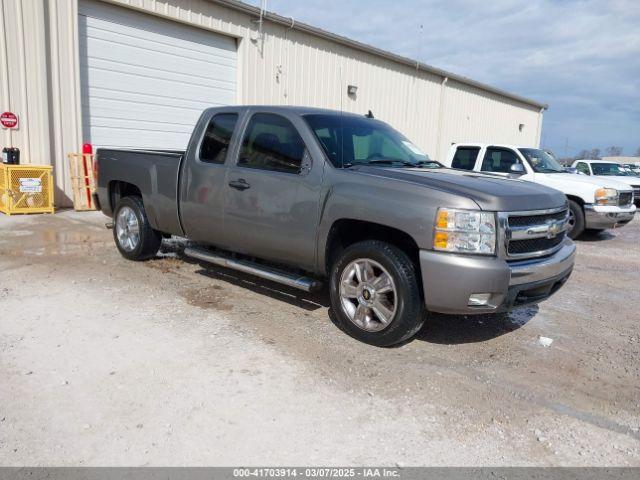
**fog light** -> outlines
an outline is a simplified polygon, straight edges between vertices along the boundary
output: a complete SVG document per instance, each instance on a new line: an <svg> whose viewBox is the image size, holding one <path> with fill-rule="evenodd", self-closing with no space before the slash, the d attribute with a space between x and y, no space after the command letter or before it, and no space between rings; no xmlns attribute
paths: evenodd
<svg viewBox="0 0 640 480"><path fill-rule="evenodd" d="M479 294L473 294L469 296L468 306L488 306L492 295L491 293L481 293Z"/></svg>

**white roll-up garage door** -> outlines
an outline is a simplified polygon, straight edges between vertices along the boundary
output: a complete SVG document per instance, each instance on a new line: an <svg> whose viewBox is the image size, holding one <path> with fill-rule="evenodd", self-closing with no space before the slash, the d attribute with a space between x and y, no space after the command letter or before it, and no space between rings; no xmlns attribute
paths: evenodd
<svg viewBox="0 0 640 480"><path fill-rule="evenodd" d="M79 8L79 35L83 130L84 140L97 146L172 149L185 149L193 126L204 107L236 104L236 78L237 48L235 39L204 30L100 2L82 1Z"/></svg>

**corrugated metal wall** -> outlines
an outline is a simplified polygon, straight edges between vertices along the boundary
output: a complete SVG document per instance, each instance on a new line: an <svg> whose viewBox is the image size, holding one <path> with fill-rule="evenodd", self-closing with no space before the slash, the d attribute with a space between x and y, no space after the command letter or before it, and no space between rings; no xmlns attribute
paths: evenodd
<svg viewBox="0 0 640 480"><path fill-rule="evenodd" d="M451 143L473 140L538 146L542 113L538 107L524 103L369 53L302 31L266 21L260 37L254 17L207 0L108 0L115 4L147 12L238 38L238 102L246 104L281 104L317 106L364 113L371 108L376 117L393 124L434 158L443 157ZM82 142L78 55L78 0L1 0L0 25L0 98L4 104L0 108L14 111L20 115L21 127L16 133L2 132L2 144L21 147L25 163L54 163L58 204L68 204L70 192L65 154L79 149ZM355 97L347 96L347 85L355 85L359 88Z"/></svg>
<svg viewBox="0 0 640 480"><path fill-rule="evenodd" d="M19 128L12 130L2 130L2 145L19 147L24 158L33 159L34 163L49 163L48 151L50 142L48 124L48 110L42 106L47 103L47 88L46 39L44 20L44 4L40 1L14 0L2 0L2 7L0 11L0 24L2 28L0 35L0 98L2 102L0 109L12 111L19 116Z"/></svg>
<svg viewBox="0 0 640 480"><path fill-rule="evenodd" d="M539 142L542 111L535 107L526 108L517 102L493 93L487 92L475 87L450 80L446 83L443 105L444 113L441 133L442 137L441 148L446 149L453 142L481 141L521 145L526 146L538 146Z"/></svg>

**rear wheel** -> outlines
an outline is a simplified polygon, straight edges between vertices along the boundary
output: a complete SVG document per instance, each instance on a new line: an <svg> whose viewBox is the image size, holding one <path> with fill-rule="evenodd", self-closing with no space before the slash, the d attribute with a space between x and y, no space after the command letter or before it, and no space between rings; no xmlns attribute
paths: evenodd
<svg viewBox="0 0 640 480"><path fill-rule="evenodd" d="M149 259L155 256L160 246L162 239L161 233L152 229L147 218L141 197L131 196L133 197L124 197L119 200L114 213L114 225L113 232L116 245L121 254L127 259L136 261Z"/></svg>
<svg viewBox="0 0 640 480"><path fill-rule="evenodd" d="M576 202L572 200L569 200L569 210L568 229L567 234L571 239L575 239L584 232L585 228L585 222L584 213L582 207Z"/></svg>
<svg viewBox="0 0 640 480"><path fill-rule="evenodd" d="M355 338L366 343L383 347L400 343L412 337L420 328L424 321L424 311L416 269L407 254L393 245L381 241L371 240L357 243L344 250L332 267L330 282L331 303L338 325L346 332Z"/></svg>

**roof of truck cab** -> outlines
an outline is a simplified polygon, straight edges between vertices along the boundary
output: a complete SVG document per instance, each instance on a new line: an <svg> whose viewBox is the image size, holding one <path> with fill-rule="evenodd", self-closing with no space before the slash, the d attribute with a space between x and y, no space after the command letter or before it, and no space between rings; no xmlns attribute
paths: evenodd
<svg viewBox="0 0 640 480"><path fill-rule="evenodd" d="M451 145L451 147L480 147L478 148L495 147L501 148L518 149L531 148L541 150L540 148L527 146L496 143L469 142L460 142Z"/></svg>
<svg viewBox="0 0 640 480"><path fill-rule="evenodd" d="M291 113L299 115L320 114L340 115L358 117L364 117L369 112L351 112L313 107L303 106L262 105L239 105L237 106L211 107L206 110L232 110L243 111L251 109L256 110L263 110L276 113L281 112Z"/></svg>
<svg viewBox="0 0 640 480"><path fill-rule="evenodd" d="M617 163L618 162L604 160L590 159L579 159L574 161L575 162L583 162L591 164L592 163L604 163L608 164L621 165Z"/></svg>

